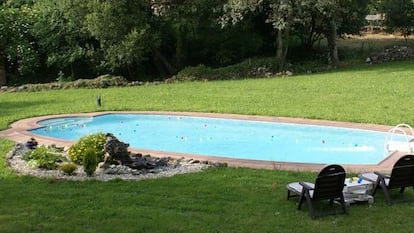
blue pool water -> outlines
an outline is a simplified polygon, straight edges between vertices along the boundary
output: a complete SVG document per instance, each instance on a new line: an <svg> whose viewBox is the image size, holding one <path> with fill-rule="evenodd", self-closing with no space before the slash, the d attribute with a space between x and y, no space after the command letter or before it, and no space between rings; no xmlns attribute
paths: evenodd
<svg viewBox="0 0 414 233"><path fill-rule="evenodd" d="M169 115L123 114L108 114L95 117L78 117L58 118L37 122L44 127L30 131L37 134L62 139L76 141L81 137L89 134L98 132L111 133L134 148L172 152L246 159L288 162L321 163L360 164L376 164L384 159L384 141L386 133L374 131L322 126L255 121Z"/></svg>

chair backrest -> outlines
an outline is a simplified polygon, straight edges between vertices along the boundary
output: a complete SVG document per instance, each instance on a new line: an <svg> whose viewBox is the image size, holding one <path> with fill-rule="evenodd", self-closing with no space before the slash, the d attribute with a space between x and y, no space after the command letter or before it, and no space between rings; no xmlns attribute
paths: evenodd
<svg viewBox="0 0 414 233"><path fill-rule="evenodd" d="M403 156L398 160L397 161L394 165L394 168L397 167L401 166L414 165L414 155L408 154Z"/></svg>
<svg viewBox="0 0 414 233"><path fill-rule="evenodd" d="M390 188L398 188L403 187L414 186L414 155L405 155L400 158L395 164L392 170L389 182L387 187Z"/></svg>
<svg viewBox="0 0 414 233"><path fill-rule="evenodd" d="M346 175L346 173L343 167L335 164L327 166L321 170L315 182L315 187L312 199L328 199L340 197L342 194L343 189Z"/></svg>

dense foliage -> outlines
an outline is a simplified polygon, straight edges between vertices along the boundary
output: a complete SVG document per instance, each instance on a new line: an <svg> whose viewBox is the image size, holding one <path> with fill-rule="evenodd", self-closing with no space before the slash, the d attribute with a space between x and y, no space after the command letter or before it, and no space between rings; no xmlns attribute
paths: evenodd
<svg viewBox="0 0 414 233"><path fill-rule="evenodd" d="M385 23L386 29L390 32L399 32L405 37L406 37L412 34L414 30L414 0L384 0L381 5L381 10L386 15L385 19Z"/></svg>
<svg viewBox="0 0 414 233"><path fill-rule="evenodd" d="M339 61L336 40L338 35L358 33L364 22L364 18L368 11L368 0L359 1L349 0L304 0L300 1L288 0L267 1L255 0L230 0L224 5L225 13L221 19L222 24L226 25L230 23L234 24L244 19L245 15L251 13L265 11L267 17L266 22L271 23L277 34L277 46L276 59L280 70L285 70L288 49L292 32L295 31L297 36L301 39L303 47L310 48L318 40L322 37L326 37L328 44L328 60L331 65L335 66Z"/></svg>
<svg viewBox="0 0 414 233"><path fill-rule="evenodd" d="M27 1L5 0L0 7L0 85L34 82L46 82L56 79L63 80L83 78L91 78L107 73L124 76L131 80L151 80L172 76L184 67L202 64L211 67L220 67L239 62L251 56L273 56L276 52L276 44L281 45L281 39L290 44L287 37L276 37L271 24L278 29L284 28L287 22L286 30L291 31L296 35L308 35L312 38L322 38L320 31L308 31L316 25L309 24L316 20L320 29L329 21L323 18L327 8L321 5L318 11L313 12L316 8L311 8L312 0L302 4L289 5L289 12L303 12L296 17L288 17L298 23L280 21L285 15L275 14L286 9L283 1L270 1L265 4L267 8L247 14L235 24L222 27L225 18L230 17L227 10L233 5L217 0L177 1L140 1L126 0L104 1L87 1L73 0L55 1L49 0ZM361 9L355 18L346 13L336 15L337 22L352 21L338 25L339 34L356 30L341 29L340 25L354 25L358 27L362 22L360 15L364 13L365 1L341 0L343 12L349 12L356 9ZM309 40L303 37L301 43L309 45Z"/></svg>
<svg viewBox="0 0 414 233"><path fill-rule="evenodd" d="M82 137L79 141L71 146L68 151L69 157L71 161L77 163L77 164L81 164L83 160L83 158L87 151L91 149L94 150L97 155L98 162L99 161L103 161L104 157L104 153L105 135L102 133L96 133L98 134L93 134Z"/></svg>
<svg viewBox="0 0 414 233"><path fill-rule="evenodd" d="M60 165L58 164L62 162L67 160L66 159L62 154L57 152L62 152L54 148L47 148L44 146L40 146L34 149L35 150L30 151L23 155L22 159L26 160L30 166L51 170L55 169Z"/></svg>
<svg viewBox="0 0 414 233"><path fill-rule="evenodd" d="M6 83L6 72L12 77L8 78L12 80L20 77L24 77L28 79L34 75L34 71L39 69L41 65L40 58L40 54L37 47L37 42L33 36L33 24L35 20L35 14L31 8L26 6L22 6L19 8L15 8L4 4L4 6L0 8L0 85Z"/></svg>
<svg viewBox="0 0 414 233"><path fill-rule="evenodd" d="M203 65L216 68L231 65L252 57L273 57L273 66L281 70L287 69L288 60L309 59L296 52L300 50L314 53L314 44L326 38L327 45L324 49L322 62L335 66L340 58L336 40L344 35L358 33L365 22L365 16L370 9L384 10L389 16L387 22L390 30L400 30L406 35L411 33L413 23L412 0L387 0L382 2L371 0L305 0L301 1L283 0L230 0L226 1L214 0L172 0L168 1L156 0L147 1L119 0L90 1L72 0L55 1L51 0L2 0L0 4L0 85L12 85L26 83L42 83L56 80L65 81L83 78L93 78L105 74L124 76L129 80L152 81L173 76L185 67Z"/></svg>
<svg viewBox="0 0 414 233"><path fill-rule="evenodd" d="M75 163L71 162L67 162L63 163L59 165L59 169L63 172L68 175L72 175L75 171L77 169L77 165Z"/></svg>
<svg viewBox="0 0 414 233"><path fill-rule="evenodd" d="M82 160L82 164L85 172L87 175L88 176L92 176L94 173L98 165L98 158L97 151L93 148L87 148L84 153Z"/></svg>

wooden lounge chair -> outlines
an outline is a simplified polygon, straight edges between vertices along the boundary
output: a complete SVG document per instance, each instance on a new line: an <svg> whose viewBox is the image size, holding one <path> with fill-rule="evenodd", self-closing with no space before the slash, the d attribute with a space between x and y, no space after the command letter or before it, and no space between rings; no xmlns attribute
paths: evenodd
<svg viewBox="0 0 414 233"><path fill-rule="evenodd" d="M315 202L323 200L329 200L329 203L332 205L335 200L339 202L341 206L342 212L339 213L347 213L343 190L346 173L343 167L339 165L329 165L322 169L316 179L315 183L303 182L297 182L288 184L287 187L288 193L287 198L289 199L292 197L300 197L298 205L298 210L300 210L303 203L306 200L308 207L310 216L313 218L317 217L314 206Z"/></svg>
<svg viewBox="0 0 414 233"><path fill-rule="evenodd" d="M383 190L386 200L387 204L390 205L396 202L402 200L391 200L391 198L389 190L394 189L400 189L400 194L404 194L403 193L406 187L414 187L414 155L404 155L395 163L392 170L390 176L386 175L379 172L369 173L364 173L359 175L360 178L373 182L375 184L374 189L372 196L376 196L375 195L379 186ZM406 199L402 201L407 201Z"/></svg>

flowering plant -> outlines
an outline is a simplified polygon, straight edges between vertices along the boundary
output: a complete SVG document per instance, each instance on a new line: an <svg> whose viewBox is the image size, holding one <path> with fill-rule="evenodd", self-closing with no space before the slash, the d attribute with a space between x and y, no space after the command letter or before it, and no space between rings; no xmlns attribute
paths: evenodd
<svg viewBox="0 0 414 233"><path fill-rule="evenodd" d="M74 162L78 164L81 164L86 151L91 149L95 151L97 155L98 159L99 162L103 161L104 157L105 133L95 133L97 134L93 134L85 136L79 139L79 141L70 147L68 151L69 158Z"/></svg>

